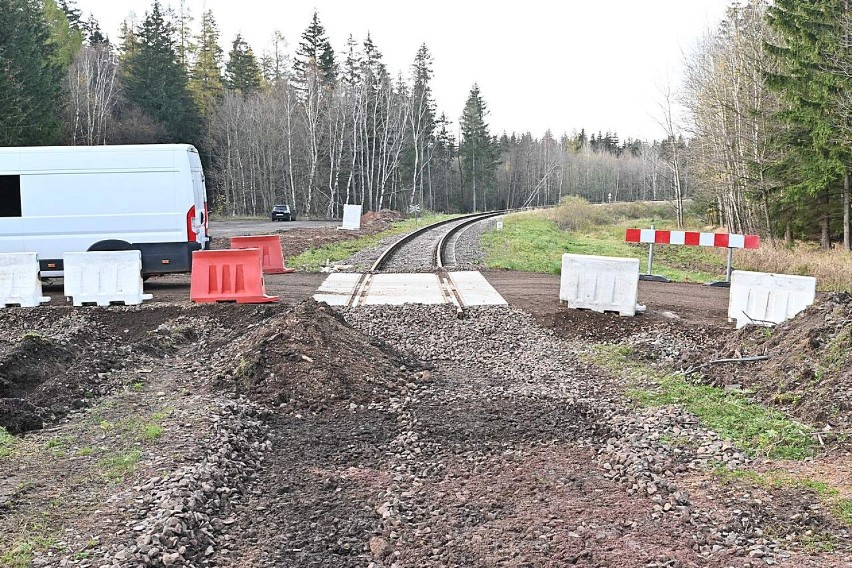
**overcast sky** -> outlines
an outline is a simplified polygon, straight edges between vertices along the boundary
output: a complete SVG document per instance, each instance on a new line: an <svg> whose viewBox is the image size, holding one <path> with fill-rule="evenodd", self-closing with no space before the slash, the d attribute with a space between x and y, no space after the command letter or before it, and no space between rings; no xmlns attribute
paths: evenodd
<svg viewBox="0 0 852 568"><path fill-rule="evenodd" d="M186 0L196 32L203 10L212 10L220 29L222 46L227 53L236 34L241 32L259 57L275 29L283 32L293 53L315 9L335 50L341 52L350 33L360 44L369 32L393 75L403 71L407 77L417 49L424 42L434 57L433 89L439 113L446 112L455 127L473 83L478 83L490 113L487 119L493 133L529 131L538 138L549 128L556 135L584 128L589 132L615 130L620 137L659 138L663 133L656 120L661 87L678 83L683 56L706 30L716 26L731 0L522 0L509 3L480 0L437 0L416 4L399 0ZM119 23L132 12L141 21L153 0L76 0L86 17L93 13L111 39L117 42ZM160 0L176 8L180 0Z"/></svg>

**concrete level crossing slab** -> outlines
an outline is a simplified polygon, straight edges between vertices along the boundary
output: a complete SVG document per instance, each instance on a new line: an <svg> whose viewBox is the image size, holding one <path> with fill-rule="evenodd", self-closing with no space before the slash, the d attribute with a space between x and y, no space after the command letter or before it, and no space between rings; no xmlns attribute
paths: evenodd
<svg viewBox="0 0 852 568"><path fill-rule="evenodd" d="M463 306L498 305L508 304L478 271L448 272L446 278L433 273L385 273L366 275L355 273L335 273L328 276L313 296L318 301L324 301L331 305L340 306L424 304L459 303Z"/></svg>
<svg viewBox="0 0 852 568"><path fill-rule="evenodd" d="M464 306L507 305L506 301L478 271L457 271L447 273L461 301Z"/></svg>
<svg viewBox="0 0 852 568"><path fill-rule="evenodd" d="M362 298L361 305L376 305L380 304L395 305L400 305L408 303L421 304L442 304L448 302L443 289L437 275L429 273L418 273L402 274L386 273L374 275L364 298Z"/></svg>
<svg viewBox="0 0 852 568"><path fill-rule="evenodd" d="M362 275L357 273L331 273L324 281L313 296L315 300L325 302L330 305L335 306L344 306L348 305L351 299L356 292L357 287Z"/></svg>

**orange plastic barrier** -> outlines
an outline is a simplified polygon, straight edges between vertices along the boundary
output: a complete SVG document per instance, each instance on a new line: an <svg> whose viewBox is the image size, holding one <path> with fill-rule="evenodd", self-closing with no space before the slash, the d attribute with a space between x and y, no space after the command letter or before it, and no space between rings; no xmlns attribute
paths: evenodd
<svg viewBox="0 0 852 568"><path fill-rule="evenodd" d="M284 267L284 262L280 239L280 237L273 235L266 235L262 236L235 236L231 238L231 249L259 248L262 252L262 265L264 274L278 274L295 272L295 269Z"/></svg>
<svg viewBox="0 0 852 568"><path fill-rule="evenodd" d="M205 250L193 252L190 297L192 302L201 303L221 302L254 303L266 303L278 301L278 296L266 296L263 275L261 250L256 248L235 250Z"/></svg>

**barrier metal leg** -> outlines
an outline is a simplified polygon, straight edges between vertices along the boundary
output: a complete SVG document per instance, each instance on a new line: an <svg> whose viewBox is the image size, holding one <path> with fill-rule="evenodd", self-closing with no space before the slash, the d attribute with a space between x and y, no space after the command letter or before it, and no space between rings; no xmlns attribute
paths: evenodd
<svg viewBox="0 0 852 568"><path fill-rule="evenodd" d="M707 284L708 286L717 287L730 287L731 276L732 272L732 268L733 248L728 246L727 264L726 271L726 279L723 281L714 281Z"/></svg>
<svg viewBox="0 0 852 568"><path fill-rule="evenodd" d="M654 243L650 243L649 246L649 252L647 270L647 275L650 276L654 273L652 271L652 267L654 252Z"/></svg>
<svg viewBox="0 0 852 568"><path fill-rule="evenodd" d="M728 250L727 263L726 278L726 282L730 285L731 276L732 270L732 266L733 248L729 246Z"/></svg>
<svg viewBox="0 0 852 568"><path fill-rule="evenodd" d="M639 275L640 280L660 282L670 282L669 278L659 275L654 275L652 269L653 260L654 254L654 243L649 243L649 249L648 262L647 273ZM655 229L654 225L652 225L651 229Z"/></svg>

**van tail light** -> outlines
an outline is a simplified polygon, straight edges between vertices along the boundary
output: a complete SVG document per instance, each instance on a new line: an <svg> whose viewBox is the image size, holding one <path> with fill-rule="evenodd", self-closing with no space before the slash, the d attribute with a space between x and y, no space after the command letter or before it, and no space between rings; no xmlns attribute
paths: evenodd
<svg viewBox="0 0 852 568"><path fill-rule="evenodd" d="M196 234L193 228L193 222L195 215L195 206L193 205L188 211L186 216L187 226L187 242L196 242L197 238Z"/></svg>

